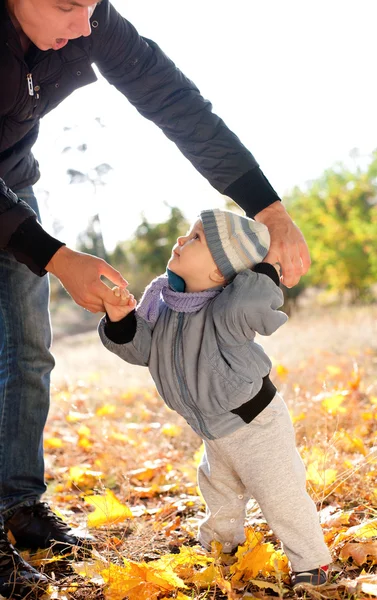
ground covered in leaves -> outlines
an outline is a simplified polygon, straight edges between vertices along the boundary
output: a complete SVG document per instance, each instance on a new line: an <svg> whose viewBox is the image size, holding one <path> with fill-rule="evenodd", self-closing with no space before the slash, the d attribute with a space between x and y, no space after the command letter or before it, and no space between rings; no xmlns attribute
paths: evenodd
<svg viewBox="0 0 377 600"><path fill-rule="evenodd" d="M197 524L203 513L203 505L196 486L196 468L201 455L201 441L176 414L167 409L153 388L116 391L80 381L55 391L52 409L45 436L48 499L53 509L72 525L90 528L98 541L91 557L76 556L70 561L40 553L23 556L51 576L51 585L44 599L99 600L187 600L294 597L289 581L286 558L255 502L249 501L246 523L247 540L231 561L225 561L220 548L214 544L212 554L205 554L195 543ZM325 536L334 558L334 566L328 586L306 596L320 599L377 597L377 402L376 351L367 349L356 354L337 355L321 352L289 369L283 364L274 364L273 379L286 399L296 428L298 446L306 464L309 490L318 507Z"/></svg>

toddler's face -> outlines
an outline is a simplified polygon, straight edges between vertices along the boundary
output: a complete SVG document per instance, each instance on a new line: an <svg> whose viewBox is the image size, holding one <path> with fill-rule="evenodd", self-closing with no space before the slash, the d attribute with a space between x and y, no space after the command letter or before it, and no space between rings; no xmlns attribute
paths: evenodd
<svg viewBox="0 0 377 600"><path fill-rule="evenodd" d="M169 269L184 279L186 286L186 292L200 291L221 284L221 281L214 282L210 275L218 272L216 264L208 247L205 236L201 220L199 218L193 225L187 234L178 238L177 242L173 248L171 257L167 265Z"/></svg>

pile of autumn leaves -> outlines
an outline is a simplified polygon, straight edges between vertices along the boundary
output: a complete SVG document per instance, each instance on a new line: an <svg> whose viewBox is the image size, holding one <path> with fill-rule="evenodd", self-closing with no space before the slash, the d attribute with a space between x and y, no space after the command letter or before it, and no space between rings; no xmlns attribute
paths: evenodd
<svg viewBox="0 0 377 600"><path fill-rule="evenodd" d="M52 506L73 524L89 525L99 542L90 559L73 561L73 574L51 588L45 598L103 598L107 600L166 600L173 598L180 600L294 597L289 584L287 560L257 507L251 503L248 512L245 543L231 561L224 560L220 546L214 543L212 553L206 553L193 543L197 524L203 513L203 505L196 486L195 471L201 455L200 442L179 417L165 407L154 390L127 390L123 393L97 388L95 380L56 391L45 440L49 493ZM335 567L329 587L321 592L321 598L364 598L377 597L377 495L377 390L375 372L377 357L368 349L362 355L337 357L321 353L289 371L281 364L275 365L273 375L289 406L296 430L299 449L307 467L308 486L319 510L326 540L333 554ZM47 570L53 569L50 559L40 555L33 561Z"/></svg>

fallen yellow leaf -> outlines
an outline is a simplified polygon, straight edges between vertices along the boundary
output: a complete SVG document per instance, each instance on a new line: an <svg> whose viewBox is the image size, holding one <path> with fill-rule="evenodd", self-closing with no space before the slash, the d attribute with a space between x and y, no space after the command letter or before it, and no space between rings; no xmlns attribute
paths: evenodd
<svg viewBox="0 0 377 600"><path fill-rule="evenodd" d="M83 467L74 466L69 469L68 474L68 478L72 484L73 484L83 491L86 490L91 489L103 478L103 473L99 471L93 471L89 467L81 466Z"/></svg>
<svg viewBox="0 0 377 600"><path fill-rule="evenodd" d="M347 539L358 540L367 539L373 537L377 537L377 519L373 519L352 527L347 530L339 533L336 537L334 541L335 546L341 542Z"/></svg>
<svg viewBox="0 0 377 600"><path fill-rule="evenodd" d="M88 514L87 521L89 527L100 527L101 525L119 523L129 518L133 518L133 515L129 507L123 504L119 501L111 490L106 489L104 495L97 495L87 496L84 498L86 503L95 507L95 511Z"/></svg>
<svg viewBox="0 0 377 600"><path fill-rule="evenodd" d="M45 449L53 448L54 449L62 448L63 447L63 443L61 439L56 437L52 437L50 438L46 438L44 441L44 445Z"/></svg>
<svg viewBox="0 0 377 600"><path fill-rule="evenodd" d="M276 551L274 547L271 543L264 543L262 534L253 530L252 528L247 528L246 533L246 541L244 545L239 546L236 555L238 561L229 568L232 575L232 582L237 583L241 581L247 581L259 574L266 576L273 573L280 572L286 572L288 563L287 559L280 551Z"/></svg>
<svg viewBox="0 0 377 600"><path fill-rule="evenodd" d="M116 411L116 406L112 404L104 404L103 406L99 407L96 411L96 415L101 417L114 414Z"/></svg>

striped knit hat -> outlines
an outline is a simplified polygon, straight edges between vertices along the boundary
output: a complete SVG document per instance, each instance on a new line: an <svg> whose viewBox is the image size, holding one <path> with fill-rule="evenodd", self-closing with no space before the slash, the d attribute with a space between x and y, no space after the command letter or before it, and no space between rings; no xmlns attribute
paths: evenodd
<svg viewBox="0 0 377 600"><path fill-rule="evenodd" d="M207 244L217 266L226 280L231 280L240 271L250 268L263 261L268 252L270 243L270 237L267 227L263 224L230 211L217 209L202 210L199 216L202 222Z"/></svg>

